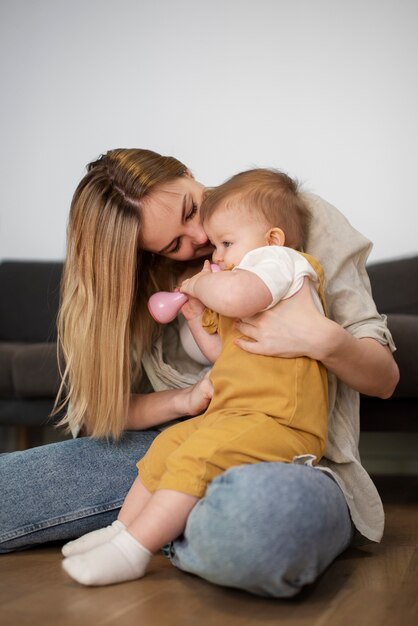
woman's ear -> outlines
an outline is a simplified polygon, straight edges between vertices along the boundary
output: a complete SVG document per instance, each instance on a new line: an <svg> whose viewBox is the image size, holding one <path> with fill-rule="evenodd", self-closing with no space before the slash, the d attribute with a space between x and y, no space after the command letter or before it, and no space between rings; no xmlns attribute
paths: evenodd
<svg viewBox="0 0 418 626"><path fill-rule="evenodd" d="M192 173L189 169L186 169L185 176L189 177L194 179L194 177Z"/></svg>
<svg viewBox="0 0 418 626"><path fill-rule="evenodd" d="M267 245L274 245L283 246L285 243L285 235L283 230L279 228L275 227L269 230L266 234L266 239Z"/></svg>

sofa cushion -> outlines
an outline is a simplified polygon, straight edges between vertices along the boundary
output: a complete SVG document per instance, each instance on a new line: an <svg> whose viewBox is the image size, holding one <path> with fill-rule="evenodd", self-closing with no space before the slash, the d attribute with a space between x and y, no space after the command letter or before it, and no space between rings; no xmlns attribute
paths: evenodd
<svg viewBox="0 0 418 626"><path fill-rule="evenodd" d="M59 300L59 292L62 269L62 263L58 262L8 261L3 261L0 265L0 341L19 342L51 342L56 341L56 322Z"/></svg>
<svg viewBox="0 0 418 626"><path fill-rule="evenodd" d="M50 343L40 344L0 343L0 396L4 398L54 398L58 390L60 380L57 362L56 344Z"/></svg>
<svg viewBox="0 0 418 626"><path fill-rule="evenodd" d="M373 297L380 313L386 314L391 313L418 314L418 256L413 257L376 263L367 266L367 271L371 282Z"/></svg>
<svg viewBox="0 0 418 626"><path fill-rule="evenodd" d="M14 388L12 370L12 366L13 358L16 352L16 344L2 342L0 345L0 398L9 398L14 396Z"/></svg>
<svg viewBox="0 0 418 626"><path fill-rule="evenodd" d="M394 393L394 397L403 398L416 398L418 390L418 362L415 353L415 347L418 346L418 315L396 314L389 314L387 320L389 329L391 332L397 349L394 353L394 357L398 365L400 373L400 380Z"/></svg>

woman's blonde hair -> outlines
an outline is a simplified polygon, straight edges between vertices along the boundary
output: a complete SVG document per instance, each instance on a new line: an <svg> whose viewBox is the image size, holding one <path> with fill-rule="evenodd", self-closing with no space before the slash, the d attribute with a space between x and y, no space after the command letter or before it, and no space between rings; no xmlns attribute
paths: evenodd
<svg viewBox="0 0 418 626"><path fill-rule="evenodd" d="M159 185L186 174L187 168L174 158L162 156L152 151L137 149L117 149L108 152L87 166L87 172L75 191L71 205L67 234L67 251L61 289L61 304L58 319L59 348L64 362L60 388L55 405L55 413L68 405L67 414L60 424L83 427L93 437L119 437L126 422L132 385L140 376L140 362L143 352L149 348L156 335L156 327L147 310L147 301L152 292L168 287L168 276L172 276L176 265L139 248L142 220L141 202Z"/></svg>

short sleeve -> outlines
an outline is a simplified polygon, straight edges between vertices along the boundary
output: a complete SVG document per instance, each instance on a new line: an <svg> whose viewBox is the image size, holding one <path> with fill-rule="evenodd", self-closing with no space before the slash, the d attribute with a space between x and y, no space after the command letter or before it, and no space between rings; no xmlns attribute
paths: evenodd
<svg viewBox="0 0 418 626"><path fill-rule="evenodd" d="M272 294L272 301L268 308L270 308L283 299L289 297L298 291L302 286L304 277L308 276L313 282L317 282L318 278L314 269L302 254L292 249L282 246L271 245L258 248L247 253L242 260L232 271L241 270L249 271L257 275L264 283Z"/></svg>

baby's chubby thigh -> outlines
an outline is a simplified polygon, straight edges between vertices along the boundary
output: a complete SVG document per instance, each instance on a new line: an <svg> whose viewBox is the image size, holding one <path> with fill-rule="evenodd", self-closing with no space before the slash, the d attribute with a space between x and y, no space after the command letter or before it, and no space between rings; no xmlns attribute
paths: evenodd
<svg viewBox="0 0 418 626"><path fill-rule="evenodd" d="M224 410L205 416L195 431L167 459L166 466L167 472L162 482L162 488L174 488L201 497L209 484L215 477L234 466L264 462L282 461L289 462L300 452L298 441L289 433L290 429L280 424L274 419L262 413Z"/></svg>

